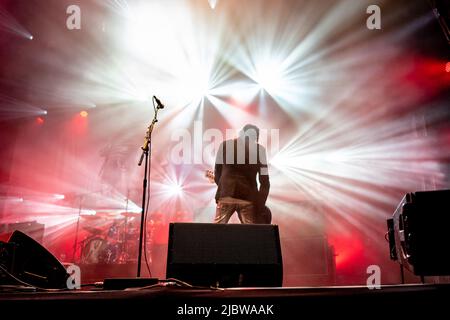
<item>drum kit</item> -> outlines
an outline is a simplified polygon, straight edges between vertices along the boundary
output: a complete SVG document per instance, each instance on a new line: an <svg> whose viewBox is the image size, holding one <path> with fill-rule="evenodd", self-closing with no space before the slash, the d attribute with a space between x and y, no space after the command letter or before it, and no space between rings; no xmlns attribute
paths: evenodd
<svg viewBox="0 0 450 320"><path fill-rule="evenodd" d="M123 212L118 215L113 216L104 214L99 214L82 216L82 228L89 233L84 240L80 242L81 247L80 264L123 264L137 262L137 254L139 238L139 228L137 227L140 216L139 214L128 212Z"/></svg>

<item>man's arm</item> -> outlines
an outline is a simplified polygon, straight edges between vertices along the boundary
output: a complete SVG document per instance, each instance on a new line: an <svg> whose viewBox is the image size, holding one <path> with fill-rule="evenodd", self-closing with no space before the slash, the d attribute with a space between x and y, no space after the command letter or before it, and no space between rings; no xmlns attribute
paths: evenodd
<svg viewBox="0 0 450 320"><path fill-rule="evenodd" d="M258 199L259 205L264 206L268 197L270 188L270 184L267 159L265 148L261 146L259 146L259 171L258 175L260 186L259 192L258 195Z"/></svg>
<svg viewBox="0 0 450 320"><path fill-rule="evenodd" d="M216 157L214 172L214 180L216 184L217 185L218 185L221 177L223 164L224 162L224 143L222 142L219 147Z"/></svg>

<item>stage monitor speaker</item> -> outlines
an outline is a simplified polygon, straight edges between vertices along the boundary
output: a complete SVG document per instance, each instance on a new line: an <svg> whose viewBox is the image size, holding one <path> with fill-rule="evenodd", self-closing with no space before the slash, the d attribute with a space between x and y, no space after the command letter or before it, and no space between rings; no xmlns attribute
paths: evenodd
<svg viewBox="0 0 450 320"><path fill-rule="evenodd" d="M398 262L416 275L425 276L439 276L450 275L450 257L449 253L450 241L450 235L449 231L450 225L450 190L439 190L435 191L426 191L410 193L406 194L398 206L391 219L388 220L388 237L390 245L390 256L392 260L398 260Z"/></svg>
<svg viewBox="0 0 450 320"><path fill-rule="evenodd" d="M2 264L7 268L8 272L20 280L35 287L58 289L67 288L67 283L68 275L63 265L48 251L36 241L22 232L16 230L12 234L7 244L13 245L15 249L11 250L11 254L3 258Z"/></svg>
<svg viewBox="0 0 450 320"><path fill-rule="evenodd" d="M283 278L283 268L278 226L274 225L240 224L183 223L171 223L169 229L169 243L167 261L166 277L178 279L197 286L242 287L281 287Z"/></svg>

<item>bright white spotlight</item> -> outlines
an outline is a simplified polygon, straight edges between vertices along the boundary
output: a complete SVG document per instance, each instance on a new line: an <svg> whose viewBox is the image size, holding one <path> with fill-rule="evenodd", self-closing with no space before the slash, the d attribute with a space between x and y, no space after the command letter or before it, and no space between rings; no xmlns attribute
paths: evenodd
<svg viewBox="0 0 450 320"><path fill-rule="evenodd" d="M268 62L260 65L256 69L256 80L262 89L270 93L274 93L281 89L283 81L281 68L279 64L274 62Z"/></svg>
<svg viewBox="0 0 450 320"><path fill-rule="evenodd" d="M175 183L168 186L168 193L172 196L177 196L181 195L183 191L183 187L180 185Z"/></svg>
<svg viewBox="0 0 450 320"><path fill-rule="evenodd" d="M0 6L0 29L9 31L16 34L31 40L33 39L33 37L28 30L23 27L15 18L14 16L10 14L10 13Z"/></svg>
<svg viewBox="0 0 450 320"><path fill-rule="evenodd" d="M190 104L188 103L196 104L201 102L203 98L204 98L210 94L210 87L209 74L208 70L204 67L197 67L192 67L180 73L180 77L177 84L177 92L184 102Z"/></svg>
<svg viewBox="0 0 450 320"><path fill-rule="evenodd" d="M54 194L54 198L57 200L63 200L65 199L65 195L61 194Z"/></svg>
<svg viewBox="0 0 450 320"><path fill-rule="evenodd" d="M283 152L279 152L270 160L270 164L278 168L294 167L298 165L298 158L291 156L290 155Z"/></svg>
<svg viewBox="0 0 450 320"><path fill-rule="evenodd" d="M199 72L194 74L194 75L190 77L190 81L187 86L192 95L192 99L193 101L202 99L204 97L208 95L209 91L209 77L207 72Z"/></svg>
<svg viewBox="0 0 450 320"><path fill-rule="evenodd" d="M214 10L217 4L218 0L208 0L209 4L211 8L212 9Z"/></svg>
<svg viewBox="0 0 450 320"><path fill-rule="evenodd" d="M133 8L128 14L129 24L128 22L126 33L126 40L130 49L148 58L154 58L154 54L160 51L164 52L166 54L172 50L175 50L172 29L169 16L170 10L164 6L158 3L142 3L142 4Z"/></svg>

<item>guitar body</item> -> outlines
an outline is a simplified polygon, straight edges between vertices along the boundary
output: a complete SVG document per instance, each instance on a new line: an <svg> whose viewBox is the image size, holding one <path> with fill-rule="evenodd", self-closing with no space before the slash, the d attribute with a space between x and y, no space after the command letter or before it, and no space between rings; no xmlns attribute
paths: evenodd
<svg viewBox="0 0 450 320"><path fill-rule="evenodd" d="M262 224L271 224L272 219L272 215L271 211L268 206L264 206L264 207L257 215L257 223Z"/></svg>

